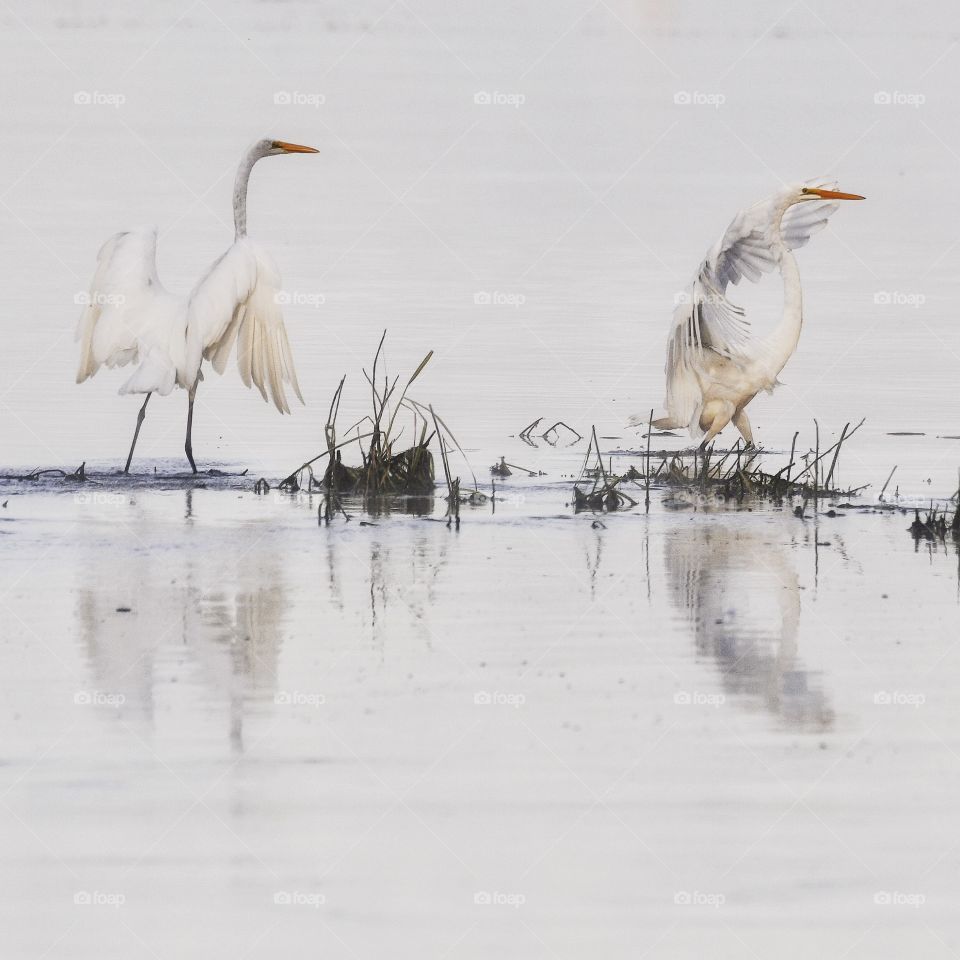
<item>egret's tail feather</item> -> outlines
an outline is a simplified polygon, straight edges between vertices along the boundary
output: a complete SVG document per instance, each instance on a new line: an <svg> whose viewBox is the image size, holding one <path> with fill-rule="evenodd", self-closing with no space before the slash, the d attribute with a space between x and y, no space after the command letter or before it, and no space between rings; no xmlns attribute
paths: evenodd
<svg viewBox="0 0 960 960"><path fill-rule="evenodd" d="M651 420L649 414L635 414L630 417L628 421L628 426L633 428L646 427L649 425L657 429L668 429L685 428L687 425L676 420L668 414Z"/></svg>
<svg viewBox="0 0 960 960"><path fill-rule="evenodd" d="M687 425L680 422L668 416L652 420L652 427L659 430L667 430L685 428Z"/></svg>

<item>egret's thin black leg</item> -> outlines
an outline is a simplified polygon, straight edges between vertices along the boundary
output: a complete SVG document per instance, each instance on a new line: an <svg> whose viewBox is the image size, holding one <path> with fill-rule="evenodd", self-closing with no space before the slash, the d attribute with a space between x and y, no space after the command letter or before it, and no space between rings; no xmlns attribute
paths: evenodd
<svg viewBox="0 0 960 960"><path fill-rule="evenodd" d="M194 474L198 472L194 461L192 447L192 427L195 397L200 376L189 391L187 425L186 429L185 450L187 458Z"/></svg>
<svg viewBox="0 0 960 960"><path fill-rule="evenodd" d="M145 412L149 399L152 394L148 393L139 411L135 430L123 473L128 475L135 447L142 424L145 418Z"/></svg>

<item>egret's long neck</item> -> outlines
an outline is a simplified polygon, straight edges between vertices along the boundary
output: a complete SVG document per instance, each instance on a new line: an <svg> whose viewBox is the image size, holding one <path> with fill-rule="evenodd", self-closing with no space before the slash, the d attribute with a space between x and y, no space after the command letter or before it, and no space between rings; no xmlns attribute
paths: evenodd
<svg viewBox="0 0 960 960"><path fill-rule="evenodd" d="M260 156L252 151L243 158L237 171L234 188L233 201L236 240L246 236L246 212L248 183L251 170Z"/></svg>
<svg viewBox="0 0 960 960"><path fill-rule="evenodd" d="M784 289L783 313L780 321L770 335L764 341L764 348L761 355L769 377L773 380L791 357L797 346L802 328L802 292L800 276L796 261L792 253L784 245L781 251L780 266Z"/></svg>

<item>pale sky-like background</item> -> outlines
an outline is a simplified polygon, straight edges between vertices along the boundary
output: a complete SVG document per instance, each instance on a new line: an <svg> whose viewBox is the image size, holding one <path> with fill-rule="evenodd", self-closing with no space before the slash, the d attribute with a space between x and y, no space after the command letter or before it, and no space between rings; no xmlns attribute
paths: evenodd
<svg viewBox="0 0 960 960"><path fill-rule="evenodd" d="M87 290L100 243L131 224L158 223L160 275L167 288L184 293L232 240L231 189L237 159L249 143L264 134L319 147L319 156L266 159L254 170L249 199L249 233L274 253L292 302L285 316L308 406L285 420L242 387L233 364L222 379L209 372L198 402L193 444L201 462L260 463L278 471L319 447L328 399L341 374L348 374L344 417L360 412L367 395L361 373L383 328L389 328L387 359L397 375L412 368L430 348L436 354L417 396L433 402L469 446L489 451L539 415L618 435L628 415L662 403L664 345L675 297L736 211L789 182L829 173L869 202L844 208L800 255L807 320L799 351L781 376L787 386L749 410L761 442L781 448L816 416L827 431L867 416L860 452L867 473L914 454L887 446L872 457L869 444L893 429L958 434L955 384L960 345L954 313L959 257L960 17L946 4L919 11L899 4L749 3L730 9L710 4L621 2L457 3L408 0L354 3L221 3L199 1L145 5L9 3L0 10L4 123L0 156L0 252L5 266L0 445L4 463L71 466L83 459L123 460L139 401L115 396L126 372L104 370L83 386L75 386L77 296ZM180 456L187 398L179 392L152 405L139 450L144 458ZM953 469L955 441L924 456Z"/></svg>

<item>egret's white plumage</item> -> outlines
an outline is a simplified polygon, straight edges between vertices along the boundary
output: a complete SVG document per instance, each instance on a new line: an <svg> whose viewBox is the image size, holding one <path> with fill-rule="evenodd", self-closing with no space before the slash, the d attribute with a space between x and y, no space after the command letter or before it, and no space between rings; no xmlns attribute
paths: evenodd
<svg viewBox="0 0 960 960"><path fill-rule="evenodd" d="M186 366L186 299L169 293L160 283L156 266L157 231L155 227L141 227L112 236L101 248L88 300L78 325L77 337L80 342L80 360L77 376L78 384L94 375L101 366L114 367L135 363L139 366L121 387L119 392L156 392L167 396L177 383L186 388L192 386Z"/></svg>
<svg viewBox="0 0 960 960"><path fill-rule="evenodd" d="M210 269L189 296L186 313L186 369L199 368L201 358L210 360L217 373L222 374L235 344L238 368L245 386L255 385L265 400L269 398L281 413L290 413L284 386L288 385L303 403L278 300L281 282L278 270L270 254L247 236L236 242Z"/></svg>
<svg viewBox="0 0 960 960"><path fill-rule="evenodd" d="M659 429L685 428L706 444L732 420L748 443L752 443L752 433L744 408L760 390L770 391L777 383L777 376L797 346L802 324L802 293L798 269L792 251L804 245L814 233L823 228L842 200L862 197L838 192L834 182L819 179L783 188L773 196L740 212L709 251L675 311L667 346L665 415L653 422ZM777 268L781 271L784 287L783 317L774 331L764 338L754 334L743 310L727 298L728 287L744 278L754 282ZM646 424L646 417L633 417L632 425Z"/></svg>
<svg viewBox="0 0 960 960"><path fill-rule="evenodd" d="M246 235L246 207L247 185L253 165L264 156L317 151L311 148L274 140L260 140L251 147L240 162L234 192L235 243L209 268L187 297L171 294L161 285L156 266L157 228L143 227L115 235L102 246L87 303L79 322L80 360L77 375L78 384L94 375L102 364L111 367L137 364L119 392L168 395L176 385L190 392L190 412L204 359L209 360L217 373L223 373L234 347L241 377L246 386L253 386L282 413L290 413L286 387L303 403L279 303L280 277L271 255ZM187 455L193 465L188 419Z"/></svg>

